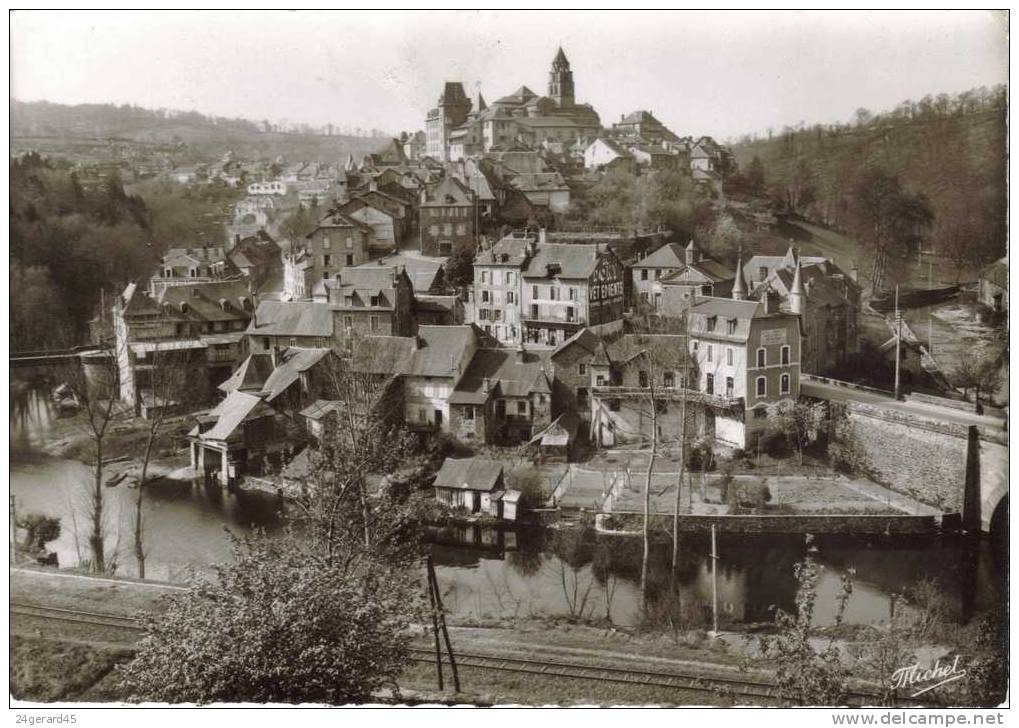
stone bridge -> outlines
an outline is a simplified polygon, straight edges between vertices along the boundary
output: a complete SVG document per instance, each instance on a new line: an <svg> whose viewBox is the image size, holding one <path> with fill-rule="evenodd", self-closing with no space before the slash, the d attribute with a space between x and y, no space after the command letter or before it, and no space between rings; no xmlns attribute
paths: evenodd
<svg viewBox="0 0 1019 728"><path fill-rule="evenodd" d="M919 396L897 400L889 393L840 381L805 375L801 379L801 395L845 404L846 409L845 434L858 444L864 466L874 477L893 489L936 507L947 513L961 513L965 530L1001 534L1007 526L1008 496L1008 436L1004 419L978 414L964 403Z"/></svg>

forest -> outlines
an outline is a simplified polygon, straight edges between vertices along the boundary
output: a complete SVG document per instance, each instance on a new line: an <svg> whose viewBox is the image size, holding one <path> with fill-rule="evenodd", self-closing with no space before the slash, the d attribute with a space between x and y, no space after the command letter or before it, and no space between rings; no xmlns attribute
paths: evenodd
<svg viewBox="0 0 1019 728"><path fill-rule="evenodd" d="M102 294L110 301L130 281L147 276L163 251L174 244L187 245L221 243L224 213L240 193L221 184L190 188L166 181L150 180L128 193L118 175L112 175L96 186L84 187L68 166L31 153L10 161L10 265L11 309L10 346L13 351L83 343L88 331L88 322L97 313Z"/></svg>
<svg viewBox="0 0 1019 728"><path fill-rule="evenodd" d="M877 114L861 107L851 123L807 126L802 124L762 138L745 137L732 147L740 167L749 178L748 186L757 186L775 202L776 207L800 215L828 227L852 232L859 229L859 198L873 182L896 186L930 212L930 220L924 219L924 249L932 249L962 265L978 267L1005 254L1007 209L1007 88L1002 86L970 90L956 95L941 94L899 104L895 109Z"/></svg>

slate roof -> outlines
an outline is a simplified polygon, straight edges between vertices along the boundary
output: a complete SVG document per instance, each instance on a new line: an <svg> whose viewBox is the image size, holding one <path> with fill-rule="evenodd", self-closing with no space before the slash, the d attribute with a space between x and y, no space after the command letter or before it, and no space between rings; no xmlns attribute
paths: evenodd
<svg viewBox="0 0 1019 728"><path fill-rule="evenodd" d="M634 268L673 268L685 266L685 250L683 246L677 243L669 243L662 246L644 258L636 262L631 266Z"/></svg>
<svg viewBox="0 0 1019 728"><path fill-rule="evenodd" d="M475 265L505 265L519 268L526 263L528 255L528 247L531 241L537 241L535 236L518 237L511 235L507 235L496 242L487 250L478 252L475 258Z"/></svg>
<svg viewBox="0 0 1019 728"><path fill-rule="evenodd" d="M328 304L316 302L292 301L261 301L245 333L258 336L331 337L333 333L332 310Z"/></svg>
<svg viewBox="0 0 1019 728"><path fill-rule="evenodd" d="M344 272L349 271L367 269L386 269L402 266L412 284L414 291L425 293L441 286L444 279L443 267L447 259L438 257L434 258L426 258L396 253L363 264L352 268L345 269Z"/></svg>
<svg viewBox="0 0 1019 728"><path fill-rule="evenodd" d="M415 339L411 337L383 336L367 336L357 339L354 345L351 358L351 366L354 371L366 374L391 375L405 371L415 351Z"/></svg>
<svg viewBox="0 0 1019 728"><path fill-rule="evenodd" d="M332 210L320 220L316 229L305 237L310 238L320 229L345 228L353 228L365 233L373 233L372 228L366 224L347 215L340 211Z"/></svg>
<svg viewBox="0 0 1019 728"><path fill-rule="evenodd" d="M570 190L560 172L527 172L518 174L510 180L510 184L515 188L523 192L531 192L565 190Z"/></svg>
<svg viewBox="0 0 1019 728"><path fill-rule="evenodd" d="M604 251L599 244L578 244L546 243L538 245L536 253L531 259L523 274L525 278L547 278L556 277L564 279L588 279L594 272L599 262L599 253ZM548 269L549 265L559 265L560 271L550 276Z"/></svg>
<svg viewBox="0 0 1019 728"><path fill-rule="evenodd" d="M598 350L600 338L589 329L584 328L571 336L553 350L551 356L553 359L562 352L574 346L578 346L593 354Z"/></svg>
<svg viewBox="0 0 1019 728"><path fill-rule="evenodd" d="M215 281L168 286L162 289L155 300L136 291L126 309L126 314L170 312L177 319L205 321L247 321L251 316L250 310L246 310L245 306L250 304L252 297L246 280L240 278Z"/></svg>
<svg viewBox="0 0 1019 728"><path fill-rule="evenodd" d="M272 372L273 368L271 356L268 352L256 352L249 355L234 371L229 378L218 386L219 390L228 393L238 390L260 392Z"/></svg>
<svg viewBox="0 0 1019 728"><path fill-rule="evenodd" d="M239 269L251 265L268 265L280 259L281 249L272 237L262 229L257 234L241 239L226 255Z"/></svg>
<svg viewBox="0 0 1019 728"><path fill-rule="evenodd" d="M272 414L272 410L258 396L240 391L233 391L223 401L207 414L211 417L216 417L216 423L211 429L199 435L200 439L207 440L228 440L240 424L246 420Z"/></svg>
<svg viewBox="0 0 1019 728"><path fill-rule="evenodd" d="M481 458L453 459L447 458L436 475L433 486L438 487L453 488L474 490L487 492L493 490L499 482L503 472L503 466L500 462Z"/></svg>
<svg viewBox="0 0 1019 728"><path fill-rule="evenodd" d="M537 94L531 90L526 85L520 87L512 93L497 100L491 104L491 107L514 105L522 105L534 99L538 98Z"/></svg>
<svg viewBox="0 0 1019 728"><path fill-rule="evenodd" d="M473 204L472 193L461 181L453 177L445 177L426 191L425 200L420 204L424 207L454 205L466 205Z"/></svg>
<svg viewBox="0 0 1019 728"><path fill-rule="evenodd" d="M161 259L161 265L174 267L192 264L203 265L210 265L223 262L225 258L224 248L218 246L192 248L176 247L167 249Z"/></svg>
<svg viewBox="0 0 1019 728"><path fill-rule="evenodd" d="M309 370L324 359L329 354L331 350L327 348L302 348L290 347L282 351L277 360L277 365L265 382L260 394L267 402L271 402L290 387L299 378L300 374Z"/></svg>
<svg viewBox="0 0 1019 728"><path fill-rule="evenodd" d="M422 325L418 327L417 345L403 372L409 376L456 377L462 372L457 371L456 365L462 358L464 350L478 338L473 326L465 325L454 326Z"/></svg>
<svg viewBox="0 0 1019 728"><path fill-rule="evenodd" d="M550 382L545 372L544 359L536 353L507 349L481 349L475 353L464 375L449 398L450 404L480 404L486 402L490 393L485 391L485 379L489 381L490 391L504 397L527 397L534 393L551 394Z"/></svg>
<svg viewBox="0 0 1019 728"><path fill-rule="evenodd" d="M735 272L728 269L725 265L714 260L705 258L695 263L683 266L678 270L668 274L660 280L660 284L685 284L680 279L690 271L694 271L701 274L705 278L713 282L721 282L735 279Z"/></svg>

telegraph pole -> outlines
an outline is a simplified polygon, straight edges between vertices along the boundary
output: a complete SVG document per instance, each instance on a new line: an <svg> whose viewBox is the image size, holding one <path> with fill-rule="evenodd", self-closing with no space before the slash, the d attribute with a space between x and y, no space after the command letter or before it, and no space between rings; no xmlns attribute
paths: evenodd
<svg viewBox="0 0 1019 728"><path fill-rule="evenodd" d="M718 637L718 606L717 583L717 545L716 524L711 524L712 564L712 598L713 620L713 631L712 636Z"/></svg>
<svg viewBox="0 0 1019 728"><path fill-rule="evenodd" d="M896 400L900 399L900 366L901 354L900 350L901 332L901 315L899 309L899 286L897 283L895 291L895 371L894 394Z"/></svg>

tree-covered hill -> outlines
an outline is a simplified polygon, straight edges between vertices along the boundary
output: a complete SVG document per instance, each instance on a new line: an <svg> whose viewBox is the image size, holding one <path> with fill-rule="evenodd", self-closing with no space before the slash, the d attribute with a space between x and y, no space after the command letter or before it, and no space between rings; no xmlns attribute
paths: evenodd
<svg viewBox="0 0 1019 728"><path fill-rule="evenodd" d="M876 114L860 108L853 124L791 128L764 138L744 138L732 148L742 171L763 167L765 191L780 205L831 228L852 230L854 226L854 196L860 195L860 187L877 172L897 179L903 189L926 200L934 218L923 244L953 259L975 266L1004 255L1006 244L1007 90L1003 87L977 89L956 95L928 96L918 102L906 101L891 112Z"/></svg>

